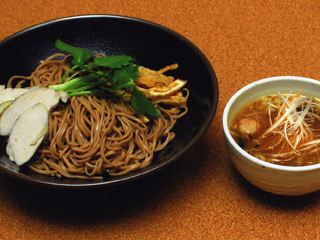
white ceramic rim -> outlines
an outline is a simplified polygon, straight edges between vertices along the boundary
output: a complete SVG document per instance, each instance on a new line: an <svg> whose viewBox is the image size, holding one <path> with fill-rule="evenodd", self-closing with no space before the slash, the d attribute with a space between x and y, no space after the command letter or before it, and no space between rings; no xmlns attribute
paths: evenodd
<svg viewBox="0 0 320 240"><path fill-rule="evenodd" d="M265 78L251 83L242 88L235 93L229 100L224 109L222 122L223 126L223 129L225 136L231 144L236 150L238 152L245 157L251 161L264 167L282 171L295 172L308 171L312 171L316 169L320 168L320 163L312 165L306 166L286 166L265 162L259 159L254 157L241 148L234 140L230 134L227 122L227 118L230 108L237 98L245 92L250 89L261 84L271 81L278 81L291 79L297 81L301 81L310 83L320 85L320 81L314 79L302 77L292 76L278 76L276 77Z"/></svg>

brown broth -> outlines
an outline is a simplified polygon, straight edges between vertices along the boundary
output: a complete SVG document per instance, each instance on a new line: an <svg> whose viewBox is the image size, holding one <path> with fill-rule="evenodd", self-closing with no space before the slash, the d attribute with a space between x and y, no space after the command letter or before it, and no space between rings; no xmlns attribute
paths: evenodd
<svg viewBox="0 0 320 240"><path fill-rule="evenodd" d="M305 118L304 122L308 124L308 136L304 138L295 148L291 147L296 140L294 136L288 135L288 139L291 145L284 138L284 127L281 127L275 131L262 136L266 131L276 120L280 108L283 103L283 101L278 94L274 95L266 96L251 102L243 107L235 116L229 127L232 136L239 145L242 148L250 154L264 161L281 165L292 166L302 166L316 164L320 162L320 142L312 145L312 147L305 150L302 149L306 148L303 144L312 140L320 139L320 118L312 117ZM256 123L255 131L247 132L243 131L251 128L241 126L241 121L252 122ZM319 116L319 107L313 107L310 111ZM312 102L319 105L319 101L313 99ZM269 103L273 104L269 109Z"/></svg>

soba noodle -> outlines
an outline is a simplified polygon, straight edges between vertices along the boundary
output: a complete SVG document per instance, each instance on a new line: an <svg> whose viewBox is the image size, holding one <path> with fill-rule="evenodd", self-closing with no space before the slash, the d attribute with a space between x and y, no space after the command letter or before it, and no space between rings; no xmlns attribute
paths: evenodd
<svg viewBox="0 0 320 240"><path fill-rule="evenodd" d="M105 171L110 175L122 175L140 168L148 166L152 161L155 152L163 149L176 135L171 131L177 120L187 113L187 106L166 108L162 106L157 106L162 113L162 117L153 119L147 125L139 118L130 104L121 98L100 98L90 95L70 97L67 104L60 103L56 108L52 109L49 119L49 131L44 141L37 151L35 159L27 164L30 168L36 172L53 176L72 178L82 178L101 179ZM30 77L14 76L9 81L7 87L38 86L46 87L59 83L63 75L69 70L67 56L63 54L56 54L41 62Z"/></svg>

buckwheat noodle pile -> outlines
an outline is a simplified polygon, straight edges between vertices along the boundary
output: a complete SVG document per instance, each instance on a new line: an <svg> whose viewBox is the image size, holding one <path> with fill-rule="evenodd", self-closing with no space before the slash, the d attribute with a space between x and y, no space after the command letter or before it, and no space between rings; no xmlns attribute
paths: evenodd
<svg viewBox="0 0 320 240"><path fill-rule="evenodd" d="M105 172L111 175L122 175L134 170L148 166L152 161L155 152L164 148L176 135L171 131L177 119L186 114L187 106L166 108L162 106L157 106L162 113L162 117L153 119L149 123L145 124L138 118L132 106L120 98L100 98L90 95L70 97L66 104L60 103L56 108L52 109L49 119L49 129L48 134L34 156L35 160L29 162L28 166L37 173L61 177L89 179L101 179ZM36 86L37 85L45 87L59 83L62 77L69 69L67 62L67 56L63 54L54 54L42 62L29 77L15 76L9 80L8 87Z"/></svg>

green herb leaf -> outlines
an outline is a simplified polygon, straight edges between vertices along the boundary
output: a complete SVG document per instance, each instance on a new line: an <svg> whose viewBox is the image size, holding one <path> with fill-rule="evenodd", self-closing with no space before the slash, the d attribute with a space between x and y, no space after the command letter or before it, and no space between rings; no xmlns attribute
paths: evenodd
<svg viewBox="0 0 320 240"><path fill-rule="evenodd" d="M120 55L101 57L94 57L95 53L85 49L72 46L65 43L58 39L54 45L59 49L68 53L73 57L72 63L74 66L62 77L60 84L49 86L59 91L65 91L70 96L82 95L93 94L91 95L120 96L114 94L117 90L132 91L131 104L139 113L161 118L161 113L145 95L137 89L134 80L139 76L139 66L134 58L124 55Z"/></svg>
<svg viewBox="0 0 320 240"><path fill-rule="evenodd" d="M131 99L131 105L138 111L142 114L144 115L147 114L154 117L161 117L161 113L152 103L145 95L145 94L140 91L135 87L133 87L133 91Z"/></svg>
<svg viewBox="0 0 320 240"><path fill-rule="evenodd" d="M129 66L114 70L113 80L115 81L124 80L133 82L138 76L139 72L138 67L137 65L130 64Z"/></svg>
<svg viewBox="0 0 320 240"><path fill-rule="evenodd" d="M96 82L92 80L96 80L96 76L92 75L86 75L86 76L75 78L72 79L72 80L65 82L61 84L51 86L51 87L56 89L57 90L65 91L66 93L73 92L78 89L83 87L86 86L92 85L92 81L94 83Z"/></svg>
<svg viewBox="0 0 320 240"><path fill-rule="evenodd" d="M121 67L129 65L129 63L134 62L135 62L135 59L129 56L123 55L110 55L112 56L107 56L103 57L95 58L93 64L103 67L108 67L113 69L116 68L121 68Z"/></svg>
<svg viewBox="0 0 320 240"><path fill-rule="evenodd" d="M59 49L68 53L72 55L75 61L75 63L73 60L73 64L76 65L80 64L81 65L85 63L87 61L92 57L93 57L95 53L86 49L75 47L65 43L58 39L55 44L55 46Z"/></svg>

